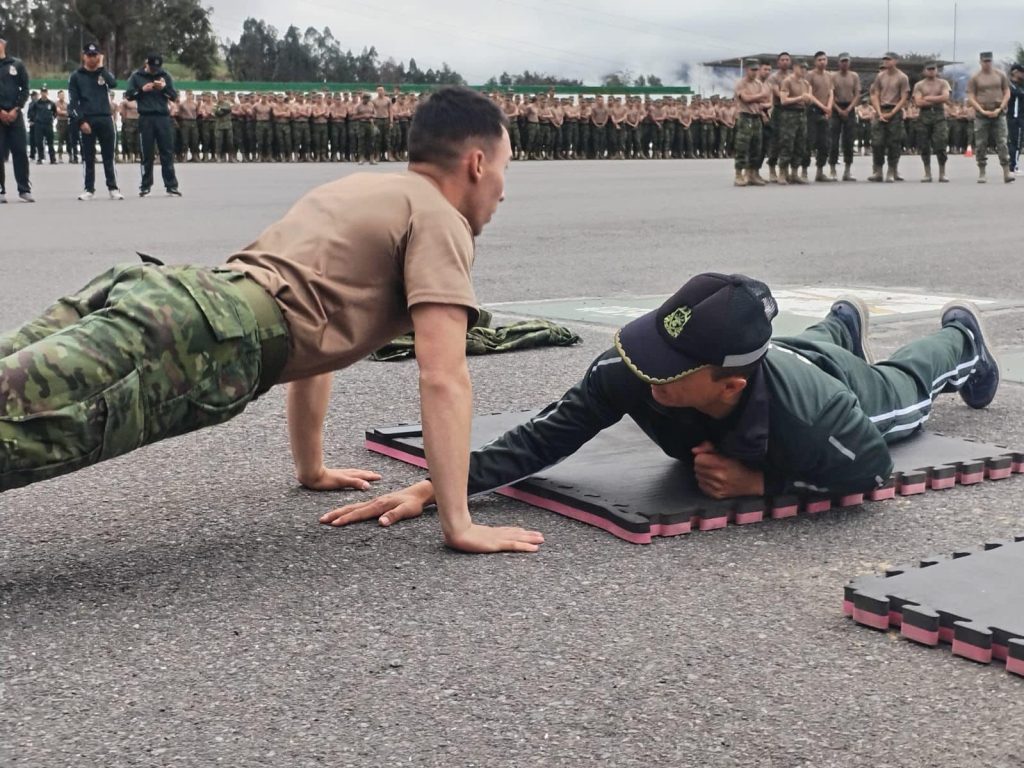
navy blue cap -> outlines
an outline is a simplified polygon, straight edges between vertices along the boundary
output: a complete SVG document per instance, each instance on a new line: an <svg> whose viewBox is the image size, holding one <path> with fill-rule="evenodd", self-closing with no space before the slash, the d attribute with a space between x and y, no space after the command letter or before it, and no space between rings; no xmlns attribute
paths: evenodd
<svg viewBox="0 0 1024 768"><path fill-rule="evenodd" d="M161 67L163 62L162 57L158 52L152 52L147 55L146 62L149 65L155 67Z"/></svg>
<svg viewBox="0 0 1024 768"><path fill-rule="evenodd" d="M694 277L657 309L629 323L617 332L615 338L616 349L631 371L648 384L660 384L672 382L707 366L742 367L759 361L767 352L772 332L772 320L779 311L767 285L740 274L703 273Z"/></svg>
<svg viewBox="0 0 1024 768"><path fill-rule="evenodd" d="M100 54L100 49L96 42L90 42L83 47L83 53L88 54Z"/></svg>

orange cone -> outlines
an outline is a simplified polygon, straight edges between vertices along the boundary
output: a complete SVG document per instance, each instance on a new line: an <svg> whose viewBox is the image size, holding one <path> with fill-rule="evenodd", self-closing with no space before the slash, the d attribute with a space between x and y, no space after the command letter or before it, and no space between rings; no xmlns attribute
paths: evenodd
<svg viewBox="0 0 1024 768"><path fill-rule="evenodd" d="M965 149L964 155L965 157L970 158L974 156L973 149L970 145Z"/></svg>

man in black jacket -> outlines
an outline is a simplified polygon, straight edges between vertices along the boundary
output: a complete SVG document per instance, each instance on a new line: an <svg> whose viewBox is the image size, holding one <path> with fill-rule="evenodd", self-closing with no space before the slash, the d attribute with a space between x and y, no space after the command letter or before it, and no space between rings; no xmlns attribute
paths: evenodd
<svg viewBox="0 0 1024 768"><path fill-rule="evenodd" d="M1018 172L1018 161L1022 148L1022 135L1024 135L1024 64L1015 64L1011 67L1010 80L1010 99L1007 106L1008 145L1010 160L1010 172Z"/></svg>
<svg viewBox="0 0 1024 768"><path fill-rule="evenodd" d="M940 330L897 351L888 361L875 364L867 344L868 312L862 301L850 296L836 301L827 317L798 336L771 339L771 321L778 310L767 286L744 276L709 273L695 277L661 307L629 324L616 333L615 346L593 362L582 381L527 422L471 454L468 494L475 495L500 488L558 463L627 414L668 455L691 464L700 490L712 498L808 493L838 495L861 493L883 485L893 469L888 445L914 434L929 417L935 395L956 390L970 407L983 408L994 398L999 382L999 368L985 341L978 311L968 302L953 302L943 309ZM431 481L423 481L403 491L327 513L320 522L338 525L379 517L384 526L419 514L432 499Z"/></svg>
<svg viewBox="0 0 1024 768"><path fill-rule="evenodd" d="M169 107L169 102L177 102L178 98L171 75L162 68L162 57L157 53L150 53L147 57L145 66L133 73L127 86L125 98L130 101L136 101L138 105L142 155L142 177L139 196L144 197L150 193L153 184L154 140L160 153L162 179L168 195L180 197L174 166L174 142Z"/></svg>
<svg viewBox="0 0 1024 768"><path fill-rule="evenodd" d="M29 79L27 71L21 60L7 55L7 41L0 36L0 203L6 202L4 182L2 167L8 155L11 155L19 197L25 202L34 202L31 192L27 146L26 128L23 111L29 95Z"/></svg>
<svg viewBox="0 0 1024 768"><path fill-rule="evenodd" d="M35 110L33 119L35 130L36 153L37 164L43 164L46 149L49 153L50 164L56 164L56 156L54 148L54 122L56 118L56 104L49 99L48 90L45 86L40 90L40 95L35 104Z"/></svg>
<svg viewBox="0 0 1024 768"><path fill-rule="evenodd" d="M105 178L110 198L116 200L124 199L118 188L114 163L116 136L111 112L110 91L116 87L116 78L104 67L102 54L96 43L88 43L83 50L83 65L71 74L69 81L69 119L80 129L82 156L85 166L85 188L78 200L92 200L95 195L95 144L99 141L104 169Z"/></svg>

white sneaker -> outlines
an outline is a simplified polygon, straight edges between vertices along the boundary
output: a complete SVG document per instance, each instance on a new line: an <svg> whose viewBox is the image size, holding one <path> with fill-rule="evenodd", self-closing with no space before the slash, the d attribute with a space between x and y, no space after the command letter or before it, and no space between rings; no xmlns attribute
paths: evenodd
<svg viewBox="0 0 1024 768"><path fill-rule="evenodd" d="M109 195L110 199L115 200L124 200L123 194L117 189L109 189Z"/></svg>
<svg viewBox="0 0 1024 768"><path fill-rule="evenodd" d="M93 192L85 191L79 195L77 199L81 201L87 201L92 200L95 196Z"/></svg>

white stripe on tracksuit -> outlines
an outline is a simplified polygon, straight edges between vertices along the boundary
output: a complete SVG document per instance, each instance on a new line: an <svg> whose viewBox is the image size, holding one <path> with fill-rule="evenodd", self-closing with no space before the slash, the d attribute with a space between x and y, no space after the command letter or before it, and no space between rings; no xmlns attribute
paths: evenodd
<svg viewBox="0 0 1024 768"><path fill-rule="evenodd" d="M910 414L916 411L923 411L921 418L913 422L897 425L884 432L883 435L914 429L927 421L930 416L930 410L934 397L948 384L958 387L967 381L979 360L977 355L969 361L960 364L953 369L937 377L932 383L932 390L929 398L913 405L898 409L882 414L870 417L871 422L876 424L889 419ZM952 378L965 370L969 373L956 379Z"/></svg>

